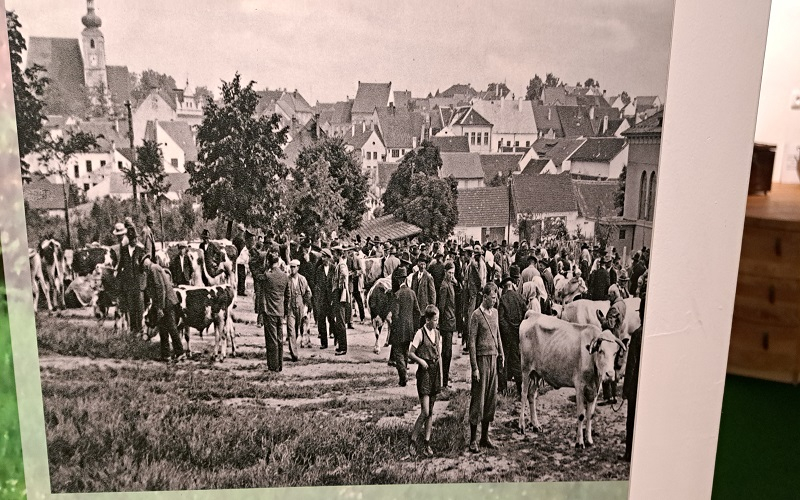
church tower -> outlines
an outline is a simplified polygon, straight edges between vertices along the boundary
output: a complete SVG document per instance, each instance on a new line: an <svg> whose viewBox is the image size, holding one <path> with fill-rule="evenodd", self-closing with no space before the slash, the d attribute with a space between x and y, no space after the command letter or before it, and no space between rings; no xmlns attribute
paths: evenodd
<svg viewBox="0 0 800 500"><path fill-rule="evenodd" d="M104 40L103 35L99 28L102 24L101 20L95 12L94 0L87 0L87 14L82 17L82 24L86 27L82 32L82 40L84 60L84 74L86 87L91 88L100 88L104 89L104 93L108 95L108 84Z"/></svg>

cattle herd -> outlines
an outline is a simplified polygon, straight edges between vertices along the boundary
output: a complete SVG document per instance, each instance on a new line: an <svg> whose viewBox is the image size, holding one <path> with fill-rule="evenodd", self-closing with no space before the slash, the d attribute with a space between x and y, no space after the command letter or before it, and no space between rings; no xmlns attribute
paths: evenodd
<svg viewBox="0 0 800 500"><path fill-rule="evenodd" d="M536 403L539 390L545 382L554 388L575 388L577 425L575 445L581 448L592 445L592 419L602 383L619 380L624 369L626 349L631 334L641 327L639 315L640 301L638 297L624 298L627 313L618 326L611 328L606 320L610 305L609 300L586 300L579 294L569 297L553 293L543 312L544 300L531 302L520 326L518 338L522 379L520 399L523 403L519 416L519 431L524 434L527 428L526 405L535 432L543 430L537 415ZM119 287L112 262L111 247L95 245L72 252L65 252L59 242L48 238L29 254L35 308L46 307L48 311L64 309L68 303L91 308L100 325L113 316L114 331L127 330L127 316L118 308ZM236 249L228 240L215 240L221 260L215 272L209 272L196 242L189 244L188 254L192 267L190 284L174 287L178 300L176 324L190 354L190 329L202 333L214 328L214 360L224 361L229 347L232 356L236 355L236 335L232 314L237 295ZM392 278L383 276L384 258L362 255L362 285L375 337L374 354L381 353L383 325L391 322ZM171 257L178 252L176 244L171 244L156 253L157 264L168 270ZM158 332L146 321L145 339L150 339ZM316 261L321 252L311 249L307 255Z"/></svg>

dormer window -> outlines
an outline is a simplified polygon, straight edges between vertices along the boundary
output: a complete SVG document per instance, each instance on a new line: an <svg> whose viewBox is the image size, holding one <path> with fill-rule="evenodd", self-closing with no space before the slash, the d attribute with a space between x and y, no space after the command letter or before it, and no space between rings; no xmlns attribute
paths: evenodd
<svg viewBox="0 0 800 500"><path fill-rule="evenodd" d="M94 39L90 39L90 47L91 49L95 49L95 43Z"/></svg>

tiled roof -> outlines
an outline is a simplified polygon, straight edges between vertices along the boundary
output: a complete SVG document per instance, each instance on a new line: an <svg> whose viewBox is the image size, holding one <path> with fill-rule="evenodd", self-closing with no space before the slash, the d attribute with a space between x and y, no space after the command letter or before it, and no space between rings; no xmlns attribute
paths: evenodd
<svg viewBox="0 0 800 500"><path fill-rule="evenodd" d="M627 121L624 117L619 119L609 119L608 124L608 128L604 131L598 131L598 136L603 137L614 137L617 130L619 130L623 123Z"/></svg>
<svg viewBox="0 0 800 500"><path fill-rule="evenodd" d="M485 187L459 191L457 200L459 227L505 227L509 222L509 209L508 188L504 186L498 187Z"/></svg>
<svg viewBox="0 0 800 500"><path fill-rule="evenodd" d="M353 102L349 101L334 103L325 107L321 105L317 105L317 111L320 115L320 123L329 123L333 125L351 123L352 119L351 113Z"/></svg>
<svg viewBox="0 0 800 500"><path fill-rule="evenodd" d="M190 186L189 182L190 178L190 174L186 173L171 173L167 174L167 181L170 185L169 191L181 194L188 190Z"/></svg>
<svg viewBox="0 0 800 500"><path fill-rule="evenodd" d="M515 212L519 214L541 214L570 212L577 211L577 200L569 172L556 175L525 175L515 176L512 186L512 190Z"/></svg>
<svg viewBox="0 0 800 500"><path fill-rule="evenodd" d="M63 38L35 37L31 36L27 44L27 63L28 67L38 64L47 70L46 77L50 80L52 85L59 87L64 94L63 99L76 104L81 103L83 99L82 90L85 83L83 59L78 39L74 38Z"/></svg>
<svg viewBox="0 0 800 500"><path fill-rule="evenodd" d="M411 112L396 107L391 109L387 108L378 109L378 123L386 148L396 148L411 149L413 146L413 137L419 139L425 120L424 116L417 112Z"/></svg>
<svg viewBox="0 0 800 500"><path fill-rule="evenodd" d="M319 137L317 137L317 129L315 120L311 119L304 125L288 130L292 140L286 145L283 151L285 157L284 161L287 166L293 169L302 149L309 145L313 144Z"/></svg>
<svg viewBox="0 0 800 500"><path fill-rule="evenodd" d="M346 130L344 134L341 136L346 144L350 145L356 149L361 149L367 141L372 136L373 130L372 126L364 128L360 125L356 125L354 129L353 128ZM381 142L383 142L379 130L375 129L376 134Z"/></svg>
<svg viewBox="0 0 800 500"><path fill-rule="evenodd" d="M546 106L560 105L561 106L572 106L577 105L577 98L573 95L569 95L567 91L564 87L558 86L560 87L544 87L542 94L542 103Z"/></svg>
<svg viewBox="0 0 800 500"><path fill-rule="evenodd" d="M255 91L259 99L256 108L256 114L260 115L266 112L270 114L274 113L275 105L284 93L280 90L271 90L267 89L262 91Z"/></svg>
<svg viewBox="0 0 800 500"><path fill-rule="evenodd" d="M469 105L468 99L464 99L462 96L456 97L447 97L437 96L429 99L429 105L432 109L436 107L442 108L459 107L457 106Z"/></svg>
<svg viewBox="0 0 800 500"><path fill-rule="evenodd" d="M431 143L439 148L440 153L469 153L469 142L467 137L463 136L442 136L440 137L432 137L429 139Z"/></svg>
<svg viewBox="0 0 800 500"><path fill-rule="evenodd" d="M390 180L391 176L397 171L399 167L399 163L379 162L378 165L378 184L381 189L386 189Z"/></svg>
<svg viewBox="0 0 800 500"><path fill-rule="evenodd" d="M593 135L594 131L586 109L575 106L557 106L556 108L564 135L569 138L578 137L589 137Z"/></svg>
<svg viewBox="0 0 800 500"><path fill-rule="evenodd" d="M386 215L362 223L361 227L356 231L361 234L366 234L373 237L377 236L386 241L390 241L412 237L422 232L420 228L412 224L407 223L400 220L391 215Z"/></svg>
<svg viewBox="0 0 800 500"><path fill-rule="evenodd" d="M284 92L277 101L276 104L282 108L289 116L293 116L298 113L302 113L313 114L314 112L312 108L299 92L295 91L293 92Z"/></svg>
<svg viewBox="0 0 800 500"><path fill-rule="evenodd" d="M537 134L537 127L531 105L531 101L521 100L509 100L498 101L476 100L473 105L473 112L477 111L483 117L492 124L494 133L502 133Z"/></svg>
<svg viewBox="0 0 800 500"><path fill-rule="evenodd" d="M499 173L504 177L508 176L513 172L519 172L519 162L524 155L517 153L503 153L501 154L480 154L480 158L481 166L484 172L484 179L487 184Z"/></svg>
<svg viewBox="0 0 800 500"><path fill-rule="evenodd" d="M133 163L134 159L134 150L131 148L117 148L117 152L118 152L126 159L130 162Z"/></svg>
<svg viewBox="0 0 800 500"><path fill-rule="evenodd" d="M662 110L656 113L652 116L634 125L621 134L624 136L661 135L663 123L663 117L664 111Z"/></svg>
<svg viewBox="0 0 800 500"><path fill-rule="evenodd" d="M441 153L442 165L440 172L440 177L445 178L451 176L457 179L484 179L484 173L481 162L479 153Z"/></svg>
<svg viewBox="0 0 800 500"><path fill-rule="evenodd" d="M125 101L131 100L131 81L129 71L127 66L106 66L108 87L113 102L118 105L124 104Z"/></svg>
<svg viewBox="0 0 800 500"><path fill-rule="evenodd" d="M593 135L602 135L600 130L604 121L604 117L608 117L609 123L613 120L619 120L621 117L620 110L610 107L594 107L594 119L591 120L593 131Z"/></svg>
<svg viewBox="0 0 800 500"><path fill-rule="evenodd" d="M536 159L534 158L529 161L522 170L520 175L539 175L542 170L551 160L548 158L544 158Z"/></svg>
<svg viewBox="0 0 800 500"><path fill-rule="evenodd" d="M98 146L95 151L100 152L110 152L112 148L112 142L117 146L124 146L129 144L129 139L127 135L128 128L127 121L121 119L117 122L113 122L103 119L96 119L98 120L84 121L76 124L63 127L64 132L68 134L79 132L89 133L97 138Z"/></svg>
<svg viewBox="0 0 800 500"><path fill-rule="evenodd" d="M457 109L451 119L451 123L459 124L463 126L490 126L492 124L472 107L463 107Z"/></svg>
<svg viewBox="0 0 800 500"><path fill-rule="evenodd" d="M185 157L185 161L197 161L197 148L191 128L187 122L179 121L161 121L157 123L178 145L183 150Z"/></svg>
<svg viewBox="0 0 800 500"><path fill-rule="evenodd" d="M658 98L658 96L638 96L635 98L635 102L637 109L642 108L644 109L655 106L655 102Z"/></svg>
<svg viewBox="0 0 800 500"><path fill-rule="evenodd" d="M450 87L444 91L438 94L437 97L444 97L451 98L459 96L463 96L474 97L479 93L468 84L455 84Z"/></svg>
<svg viewBox="0 0 800 500"><path fill-rule="evenodd" d="M54 184L39 176L34 176L32 182L23 185L23 191L24 199L28 204L29 208L35 210L63 210L64 206L64 199L63 186L59 184Z"/></svg>
<svg viewBox="0 0 800 500"><path fill-rule="evenodd" d="M579 215L587 218L597 218L599 209L600 218L616 216L617 212L614 203L615 194L618 188L618 181L595 181L573 180L578 206L578 211Z"/></svg>
<svg viewBox="0 0 800 500"><path fill-rule="evenodd" d="M555 106L537 105L533 105L532 108L537 129L545 134L550 130L554 132L556 137L563 137L564 135L558 113Z"/></svg>
<svg viewBox="0 0 800 500"><path fill-rule="evenodd" d="M582 106L594 106L604 108L610 107L610 105L602 95L581 95L576 97L577 105Z"/></svg>
<svg viewBox="0 0 800 500"><path fill-rule="evenodd" d="M570 158L573 153L585 142L585 139L545 139L541 138L534 142L534 150L540 155L553 160L554 164L560 168L564 161Z"/></svg>
<svg viewBox="0 0 800 500"><path fill-rule="evenodd" d="M574 152L570 158L573 161L596 162L609 162L618 156L626 146L626 140L622 138L589 138Z"/></svg>
<svg viewBox="0 0 800 500"><path fill-rule="evenodd" d="M375 108L382 109L388 106L391 89L391 82L387 83L371 83L359 82L358 88L352 108L352 113L372 113Z"/></svg>
<svg viewBox="0 0 800 500"><path fill-rule="evenodd" d="M132 193L132 186L128 182L126 177L122 173L118 172L111 172L109 178L110 182L109 187L109 195L124 194Z"/></svg>

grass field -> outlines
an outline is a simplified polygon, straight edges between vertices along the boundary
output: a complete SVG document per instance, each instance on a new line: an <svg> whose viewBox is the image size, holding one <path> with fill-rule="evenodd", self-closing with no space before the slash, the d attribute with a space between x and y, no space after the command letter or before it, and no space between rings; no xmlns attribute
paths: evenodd
<svg viewBox="0 0 800 500"><path fill-rule="evenodd" d="M157 343L111 332L110 324L100 329L86 311L70 311L63 317L40 315L37 324L52 492L81 492L449 482L627 480L628 466L615 458L624 451L624 410L598 409L594 448L576 452L570 445L575 424L573 389L551 390L540 398L540 417L546 432L524 438L514 431L520 408L514 398L501 396L492 436L502 449L474 455L465 452L468 438L468 361L454 345L454 387L436 403L432 447L437 455L431 459L409 457L407 447L410 429L419 411L413 373L408 387L398 387L396 371L386 365L388 350L379 356L372 353L373 334L362 324L348 334L351 346L347 357L334 357L332 350L302 349L300 363L285 361L283 373L266 372L262 333L256 328L246 300L237 306L237 340L244 355L217 365L209 361L210 339L193 336L193 348L201 351L193 360L176 365L159 363Z"/></svg>

